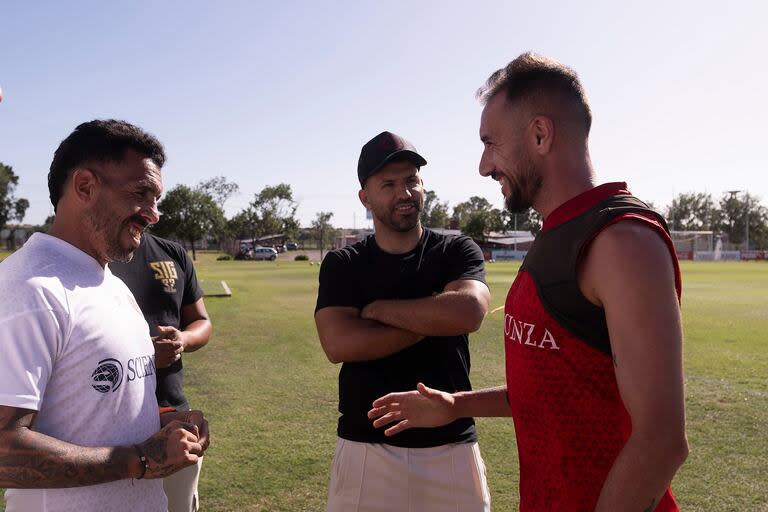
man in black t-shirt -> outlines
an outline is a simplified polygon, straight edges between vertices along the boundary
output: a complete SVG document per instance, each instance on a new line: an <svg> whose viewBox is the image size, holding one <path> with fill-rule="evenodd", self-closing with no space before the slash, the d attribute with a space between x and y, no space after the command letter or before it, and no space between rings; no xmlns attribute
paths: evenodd
<svg viewBox="0 0 768 512"><path fill-rule="evenodd" d="M195 351L207 344L212 328L203 300L203 292L198 283L193 264L183 247L178 244L144 232L140 245L129 263L109 263L112 273L123 280L132 292L149 326L155 349L155 363L157 370L157 381L156 396L161 410L175 410L186 411L191 409L183 392L183 372L182 353ZM168 500L168 512L193 512L198 510L199 502L197 487L202 461L201 457L198 463L164 479L164 487Z"/></svg>
<svg viewBox="0 0 768 512"><path fill-rule="evenodd" d="M490 300L480 248L466 236L444 236L421 226L419 217L424 204L424 190L419 168L427 163L409 142L390 132L383 132L364 145L358 162L359 200L373 212L375 234L352 246L330 252L322 263L315 319L322 347L331 362L343 363L339 376L339 404L338 441L333 463L328 503L329 512L381 510L458 511L469 512L490 510L490 499L473 419L465 417L443 427L414 429L393 436L373 427L367 413L375 399L391 392L411 390L419 384L455 392L470 391L468 333L479 329Z"/></svg>

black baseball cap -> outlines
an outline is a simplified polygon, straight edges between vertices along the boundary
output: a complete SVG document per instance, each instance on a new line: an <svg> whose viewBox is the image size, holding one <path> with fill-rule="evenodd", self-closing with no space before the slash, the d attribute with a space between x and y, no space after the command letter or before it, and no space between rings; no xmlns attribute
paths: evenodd
<svg viewBox="0 0 768 512"><path fill-rule="evenodd" d="M399 136L388 131L384 131L367 142L362 148L358 163L358 177L362 188L368 178L377 172L387 163L398 160L409 160L419 168L427 164L427 162L422 156L417 153L415 148L410 142Z"/></svg>

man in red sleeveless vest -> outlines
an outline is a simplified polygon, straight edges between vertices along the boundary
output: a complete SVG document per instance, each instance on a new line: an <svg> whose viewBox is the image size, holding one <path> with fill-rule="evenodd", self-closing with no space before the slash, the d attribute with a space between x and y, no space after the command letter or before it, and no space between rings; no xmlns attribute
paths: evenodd
<svg viewBox="0 0 768 512"><path fill-rule="evenodd" d="M544 225L528 253L506 299L504 328L507 385L497 388L449 394L419 384L417 391L390 394L375 401L369 415L376 427L392 424L386 431L389 436L411 427L437 426L464 416L513 416L520 459L520 510L525 511L678 511L669 485L688 453L685 426L679 267L664 219L630 194L625 183L596 184L588 149L591 111L576 72L553 60L527 52L491 75L477 95L484 104L479 135L484 145L479 174L499 180L508 210L521 213L531 206L544 217Z"/></svg>

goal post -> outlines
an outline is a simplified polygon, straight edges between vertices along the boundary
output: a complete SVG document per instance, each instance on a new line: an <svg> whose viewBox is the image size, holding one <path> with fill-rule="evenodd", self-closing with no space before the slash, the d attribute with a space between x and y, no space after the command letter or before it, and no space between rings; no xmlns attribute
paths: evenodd
<svg viewBox="0 0 768 512"><path fill-rule="evenodd" d="M718 249L713 231L696 231L674 230L669 232L679 259L694 259L711 260L722 259L717 257Z"/></svg>

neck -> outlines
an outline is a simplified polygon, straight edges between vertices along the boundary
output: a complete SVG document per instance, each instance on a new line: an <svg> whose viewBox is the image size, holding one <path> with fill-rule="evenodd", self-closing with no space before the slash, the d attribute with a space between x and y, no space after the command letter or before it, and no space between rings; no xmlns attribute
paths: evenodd
<svg viewBox="0 0 768 512"><path fill-rule="evenodd" d="M555 161L551 167L544 174L543 183L533 207L544 219L559 206L571 199L595 187L596 180L588 152L577 158Z"/></svg>
<svg viewBox="0 0 768 512"><path fill-rule="evenodd" d="M107 262L103 257L99 256L91 240L90 232L84 225L82 219L78 222L73 222L68 220L67 216L59 212L56 216L53 224L48 234L62 240L79 249L90 256L98 262L100 266L105 267Z"/></svg>
<svg viewBox="0 0 768 512"><path fill-rule="evenodd" d="M383 225L374 218L375 236L376 243L382 251L392 254L403 254L411 251L416 247L423 233L423 229L420 222L412 229L406 232L395 231Z"/></svg>

